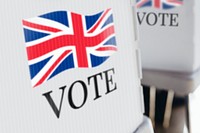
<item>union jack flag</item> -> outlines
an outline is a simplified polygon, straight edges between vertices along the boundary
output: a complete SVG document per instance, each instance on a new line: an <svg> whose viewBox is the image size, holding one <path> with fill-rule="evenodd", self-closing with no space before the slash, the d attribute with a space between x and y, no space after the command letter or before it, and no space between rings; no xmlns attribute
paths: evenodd
<svg viewBox="0 0 200 133"><path fill-rule="evenodd" d="M159 9L168 9L173 8L179 6L181 6L183 4L183 0L136 0L137 4L136 5L137 8L146 7L153 7Z"/></svg>
<svg viewBox="0 0 200 133"><path fill-rule="evenodd" d="M90 15L86 16L79 14L71 12L65 11L58 11L49 13L36 17L28 19L25 19L21 22L23 23L24 33L30 73L31 77L32 86L35 87L45 82L65 70L73 68L89 68L98 66L104 62L113 54L117 51L115 35L113 20L112 9L108 9L94 15Z"/></svg>

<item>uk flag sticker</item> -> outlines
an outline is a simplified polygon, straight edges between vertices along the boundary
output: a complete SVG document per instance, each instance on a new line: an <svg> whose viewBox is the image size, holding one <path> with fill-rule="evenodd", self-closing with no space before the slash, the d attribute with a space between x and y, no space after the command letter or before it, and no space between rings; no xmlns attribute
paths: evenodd
<svg viewBox="0 0 200 133"><path fill-rule="evenodd" d="M92 15L84 15L71 12L67 11L58 11L52 12L32 18L22 20L24 32L26 50L27 52L28 61L32 86L35 87L40 85L64 71L75 68L90 68L99 66L103 63L112 55L117 51L115 34L113 18L112 9L107 9L99 13Z"/></svg>
<svg viewBox="0 0 200 133"><path fill-rule="evenodd" d="M137 8L147 7L151 7L159 9L169 9L177 7L183 5L183 0L136 0L137 4L136 5Z"/></svg>

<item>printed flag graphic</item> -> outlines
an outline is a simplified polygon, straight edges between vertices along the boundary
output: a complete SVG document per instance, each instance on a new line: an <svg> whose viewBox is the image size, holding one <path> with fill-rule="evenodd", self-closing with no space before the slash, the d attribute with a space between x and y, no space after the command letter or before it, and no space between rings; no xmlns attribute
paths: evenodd
<svg viewBox="0 0 200 133"><path fill-rule="evenodd" d="M153 7L159 9L168 9L173 8L179 6L181 6L183 4L183 0L136 0L137 4L136 5L137 8L146 7Z"/></svg>
<svg viewBox="0 0 200 133"><path fill-rule="evenodd" d="M74 68L90 68L98 66L105 62L109 57L117 51L114 28L112 10L108 9L97 14L88 16L66 11L58 11L49 13L36 17L28 19L25 19L21 22L23 23L24 33L30 73L31 77L32 86L35 87L45 82L60 73L66 70Z"/></svg>

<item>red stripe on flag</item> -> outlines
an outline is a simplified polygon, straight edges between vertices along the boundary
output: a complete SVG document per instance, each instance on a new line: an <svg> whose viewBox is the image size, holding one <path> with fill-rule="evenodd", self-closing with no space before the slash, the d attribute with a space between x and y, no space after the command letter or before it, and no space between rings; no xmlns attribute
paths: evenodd
<svg viewBox="0 0 200 133"><path fill-rule="evenodd" d="M37 58L46 54L53 51L58 49L62 47L69 46L71 44L72 44L70 40L71 40L72 36L64 35L62 36L56 37L52 39L46 41L38 44L36 45L31 46L27 47L28 60L31 60Z"/></svg>
<svg viewBox="0 0 200 133"><path fill-rule="evenodd" d="M96 50L98 51L117 51L117 48L116 47L112 47L108 46L109 47L101 47Z"/></svg>
<svg viewBox="0 0 200 133"><path fill-rule="evenodd" d="M154 0L154 4L155 8L160 8L161 0Z"/></svg>
<svg viewBox="0 0 200 133"><path fill-rule="evenodd" d="M24 26L25 26L37 29L51 32L56 32L54 33L61 31L60 29L59 31L59 29L46 26L40 25L41 24L36 24L23 20L23 22L22 22Z"/></svg>
<svg viewBox="0 0 200 133"><path fill-rule="evenodd" d="M78 36L74 35L64 35L57 37L54 38L38 44L36 45L31 46L27 47L28 60L31 60L37 58L55 50L62 47L69 46L75 46L80 51L76 51L78 52L82 51L82 52L86 52L86 49L84 49L84 51L79 48L83 46L86 48L86 47L90 47L95 46L99 44L108 37L114 33L114 26L111 26L109 27L99 34L95 36L91 37L85 37L79 38L80 33ZM81 57L81 52L80 54Z"/></svg>
<svg viewBox="0 0 200 133"><path fill-rule="evenodd" d="M183 4L183 2L178 0L168 0L168 2L169 2L181 5Z"/></svg>

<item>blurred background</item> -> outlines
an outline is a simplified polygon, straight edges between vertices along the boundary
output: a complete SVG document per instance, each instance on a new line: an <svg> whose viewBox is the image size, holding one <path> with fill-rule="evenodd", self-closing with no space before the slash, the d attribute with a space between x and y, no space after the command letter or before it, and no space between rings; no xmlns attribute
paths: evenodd
<svg viewBox="0 0 200 133"><path fill-rule="evenodd" d="M167 106L167 101L169 93L169 91L161 89L158 89L154 90L154 94L156 95L152 95L151 89L156 89L151 87L145 86L143 86L144 99L145 105L145 115L151 118L151 120L153 124L155 133L199 133L200 131L199 121L200 117L200 87L199 87L192 93L187 96L183 97L178 96L177 97L175 93L173 98L171 107ZM168 113L169 117L166 117L166 113ZM152 101L156 104L151 103L153 98L154 100ZM152 98L151 97L151 96L156 96ZM153 105L153 110L152 108Z"/></svg>

